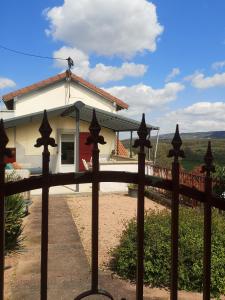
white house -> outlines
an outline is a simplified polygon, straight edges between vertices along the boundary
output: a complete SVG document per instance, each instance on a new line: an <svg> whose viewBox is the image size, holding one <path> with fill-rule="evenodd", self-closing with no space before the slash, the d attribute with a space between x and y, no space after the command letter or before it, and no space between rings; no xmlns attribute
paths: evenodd
<svg viewBox="0 0 225 300"><path fill-rule="evenodd" d="M89 126L91 119L93 107L96 109L97 117L102 128L101 133L105 139L106 145L100 147L100 161L108 161L112 152L117 150L116 139L116 133L123 131L128 131L132 132L138 129L140 123L134 120L123 117L117 114L118 110L128 109L128 105L124 102L72 73L69 70L55 76L7 94L2 97L7 109L1 112L1 118L3 118L9 139L8 147L15 149L15 158L18 163L29 164L33 168L41 168L42 162L41 150L34 147L36 140L40 135L38 131L43 114L43 110L47 109L49 121L53 130L51 135L55 140L58 146L57 148L50 148L51 154L50 168L52 172L57 172L78 171L83 169L82 159L89 160L91 157L91 147L85 145L86 138L89 133ZM149 130L154 130L159 128L148 125Z"/></svg>

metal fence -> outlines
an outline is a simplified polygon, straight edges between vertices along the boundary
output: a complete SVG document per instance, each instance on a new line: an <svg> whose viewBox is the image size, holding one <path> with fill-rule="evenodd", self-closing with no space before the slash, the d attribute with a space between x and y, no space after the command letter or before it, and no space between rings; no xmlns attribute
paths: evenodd
<svg viewBox="0 0 225 300"><path fill-rule="evenodd" d="M204 191L204 188L205 176L201 174L199 174L195 172L187 172L181 169L180 172L180 184L184 184L185 185L196 189L200 191ZM172 179L172 170L168 168L158 166L154 165L153 167L152 165L153 170L153 174L154 176L158 176L167 179ZM217 181L215 180L213 180L213 185L217 183Z"/></svg>
<svg viewBox="0 0 225 300"><path fill-rule="evenodd" d="M171 281L170 296L172 300L177 300L178 282L178 250L179 228L179 195L181 194L197 200L203 203L204 207L204 224L203 291L203 300L210 300L211 251L211 214L212 206L225 211L225 204L223 200L212 195L212 182L211 173L214 172L213 160L210 141L204 158L205 164L202 170L205 174L204 181L204 191L201 191L188 185L184 184L180 181L180 172L179 157L184 157L184 153L181 149L182 142L179 133L178 124L172 143L172 148L169 152L168 156L173 158L171 174L171 179L145 175L145 147L150 148L151 144L147 139L148 131L146 127L144 115L138 132L138 139L134 142L134 147L139 148L138 159L138 173L111 171L99 171L99 151L98 144L105 144L104 137L99 135L101 129L96 118L95 110L93 116L90 126L90 135L87 139L87 144L92 145L92 157L93 167L91 171L75 173L53 174L49 174L49 161L50 159L49 146L56 147L55 140L50 137L52 130L49 124L45 110L42 123L39 130L41 135L37 140L35 147L39 147L43 146L43 152L42 175L21 180L14 182L5 182L5 166L4 159L7 154L6 147L8 140L4 128L4 124L2 119L0 123L0 299L4 298L4 232L5 196L39 188L42 188L42 219L41 242L41 278L40 299L47 299L48 250L48 217L49 195L49 188L53 186L72 184L92 183L92 248L91 271L92 276L90 289L75 297L76 300L85 298L90 295L104 295L110 299L114 299L112 295L106 291L99 288L98 277L98 238L99 216L99 182L116 182L133 183L138 184L137 211L137 261L136 284L136 300L143 300L144 252L144 195L145 185L167 190L172 192L171 209Z"/></svg>

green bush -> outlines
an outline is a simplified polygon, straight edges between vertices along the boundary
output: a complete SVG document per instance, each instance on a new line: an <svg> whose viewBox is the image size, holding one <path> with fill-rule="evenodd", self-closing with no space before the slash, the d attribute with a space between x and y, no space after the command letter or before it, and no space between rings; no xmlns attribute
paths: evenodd
<svg viewBox="0 0 225 300"><path fill-rule="evenodd" d="M25 206L23 198L20 194L10 196L6 197L5 202L5 251L8 252L17 250L21 248L22 237L21 236L23 229L22 219L24 216Z"/></svg>
<svg viewBox="0 0 225 300"><path fill-rule="evenodd" d="M225 166L220 165L216 165L216 171L213 175L214 180L216 180L216 184L213 187L213 192L219 197L223 199L225 198Z"/></svg>
<svg viewBox="0 0 225 300"><path fill-rule="evenodd" d="M180 214L179 239L179 289L190 291L202 291L203 267L203 212L197 209L186 208L180 207ZM169 209L159 212L150 211L146 213L145 220L145 239L144 243L145 255L145 266L144 283L154 287L169 287L170 283L170 267L171 263L170 252L171 243L170 238L170 225L171 221ZM213 211L212 240L212 266L211 287L212 295L216 296L220 294L225 294L225 223L224 216L215 211ZM136 274L136 222L133 218L126 226L125 230L123 231L119 246L112 250L112 259L110 265L112 270L122 277L134 281Z"/></svg>
<svg viewBox="0 0 225 300"><path fill-rule="evenodd" d="M25 213L25 203L22 194L14 194L16 195L12 195L5 198L5 252L7 253L13 251L19 250L22 246L22 239L21 235L23 230L22 218L24 217ZM15 181L21 179L13 173L11 174L6 176L6 181Z"/></svg>

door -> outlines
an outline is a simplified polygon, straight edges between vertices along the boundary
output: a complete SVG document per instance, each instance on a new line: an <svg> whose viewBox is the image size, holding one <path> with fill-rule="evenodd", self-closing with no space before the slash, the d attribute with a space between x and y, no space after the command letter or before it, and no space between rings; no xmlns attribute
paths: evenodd
<svg viewBox="0 0 225 300"><path fill-rule="evenodd" d="M60 172L74 172L75 170L75 136L76 135L72 134L63 133L62 135L61 133L60 146Z"/></svg>
<svg viewBox="0 0 225 300"><path fill-rule="evenodd" d="M89 132L81 132L80 135L80 141L79 150L80 154L79 163L79 169L80 171L84 171L85 169L84 165L82 161L82 159L86 160L86 162L90 162L92 155L92 146L90 145L85 145L87 138L90 134Z"/></svg>

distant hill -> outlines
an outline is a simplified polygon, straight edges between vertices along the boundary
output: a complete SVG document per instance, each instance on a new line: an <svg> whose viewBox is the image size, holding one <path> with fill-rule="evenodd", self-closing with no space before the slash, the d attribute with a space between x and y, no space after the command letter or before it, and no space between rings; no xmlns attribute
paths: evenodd
<svg viewBox="0 0 225 300"><path fill-rule="evenodd" d="M204 157L207 149L208 139L212 139L212 150L214 158L214 164L217 165L225 166L225 131L211 131L209 132L181 133L182 142L182 149L184 150L186 157L181 160L182 165L184 169L190 171L204 162ZM171 143L174 133L170 134L163 134L160 136L159 143L157 150L157 155L156 162L159 166L171 168L171 159L166 156L171 148ZM151 137L151 143L153 147L151 153L153 154L155 149L156 141L156 137ZM122 142L127 149L129 149L130 141L127 139L122 141ZM132 148L132 150L135 154L140 150Z"/></svg>
<svg viewBox="0 0 225 300"><path fill-rule="evenodd" d="M225 131L210 131L208 132L200 132L186 133L182 133L180 134L182 139L224 139L225 137ZM168 139L172 139L174 135L174 133L170 133L168 134L164 134L160 135L160 139L164 139L164 140Z"/></svg>
<svg viewBox="0 0 225 300"><path fill-rule="evenodd" d="M180 134L182 139L185 140L189 140L202 139L200 140L207 139L225 139L225 131L210 131L208 132L200 132L186 133L182 133ZM174 133L171 133L167 134L161 134L160 136L160 140L172 140ZM129 139L125 139L121 141L123 143L125 147L129 148L130 142L130 140ZM152 138L151 136L151 140L155 140L157 136L153 136ZM133 140L137 139L137 137L134 137Z"/></svg>

